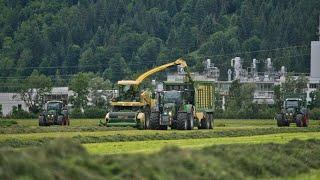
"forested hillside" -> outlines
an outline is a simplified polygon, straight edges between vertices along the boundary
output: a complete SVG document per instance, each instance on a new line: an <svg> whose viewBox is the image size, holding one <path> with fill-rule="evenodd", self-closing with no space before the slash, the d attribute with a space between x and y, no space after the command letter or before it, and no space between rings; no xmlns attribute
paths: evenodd
<svg viewBox="0 0 320 180"><path fill-rule="evenodd" d="M210 57L216 65L221 68L224 74L229 67L229 60L235 56L240 56L244 58L245 64L249 64L252 58L273 58L277 68L285 64L290 71L301 72L309 72L309 65L310 41L317 39L317 31L320 0L231 0L227 1L223 0L54 0L0 0L0 75L2 83L9 86L31 74L34 69L38 69L41 73L53 77L68 78L80 71L97 73L113 82L119 79L132 76L156 65L184 56L190 64L197 69L201 68L202 61Z"/></svg>

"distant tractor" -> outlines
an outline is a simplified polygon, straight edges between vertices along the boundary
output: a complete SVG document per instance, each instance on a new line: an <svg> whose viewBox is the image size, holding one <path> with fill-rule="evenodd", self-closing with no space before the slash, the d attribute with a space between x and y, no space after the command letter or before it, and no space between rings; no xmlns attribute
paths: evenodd
<svg viewBox="0 0 320 180"><path fill-rule="evenodd" d="M278 128L279 127L290 126L290 123L295 123L297 127L307 127L309 123L309 116L308 109L305 107L303 102L301 98L288 98L284 101L283 106L283 108L281 112L282 113L277 114L275 118L277 121Z"/></svg>
<svg viewBox="0 0 320 180"><path fill-rule="evenodd" d="M48 101L45 105L44 112L39 115L39 126L61 125L70 125L70 121L68 115L68 110L66 105L61 101Z"/></svg>
<svg viewBox="0 0 320 180"><path fill-rule="evenodd" d="M204 82L165 82L164 85L165 88L164 91L159 93L157 97L157 101L156 106L152 111L150 117L150 129L161 130L166 130L168 126L172 129L185 130L191 130L195 127L198 127L198 129L212 129L213 127L214 91L214 87L212 83Z"/></svg>

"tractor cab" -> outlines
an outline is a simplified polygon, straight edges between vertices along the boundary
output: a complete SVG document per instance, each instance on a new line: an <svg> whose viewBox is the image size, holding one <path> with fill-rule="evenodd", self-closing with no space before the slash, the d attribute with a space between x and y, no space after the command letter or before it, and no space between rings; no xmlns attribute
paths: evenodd
<svg viewBox="0 0 320 180"><path fill-rule="evenodd" d="M164 113L173 114L177 111L176 107L180 105L182 103L183 99L183 93L180 91L173 90L171 91L164 91L160 92L157 98L158 105L156 106L157 110L162 112L163 111Z"/></svg>
<svg viewBox="0 0 320 180"><path fill-rule="evenodd" d="M57 116L60 114L61 114L61 112L63 108L63 106L64 106L62 101L49 101L45 106L45 111L46 111L48 115L52 115Z"/></svg>
<svg viewBox="0 0 320 180"><path fill-rule="evenodd" d="M292 108L301 108L299 107L303 106L303 103L302 99L298 98L289 98L285 100L284 105L285 109Z"/></svg>
<svg viewBox="0 0 320 180"><path fill-rule="evenodd" d="M303 102L302 99L298 98L289 98L285 100L284 103L284 110L291 113L296 113L294 112L300 111L301 107L303 106Z"/></svg>

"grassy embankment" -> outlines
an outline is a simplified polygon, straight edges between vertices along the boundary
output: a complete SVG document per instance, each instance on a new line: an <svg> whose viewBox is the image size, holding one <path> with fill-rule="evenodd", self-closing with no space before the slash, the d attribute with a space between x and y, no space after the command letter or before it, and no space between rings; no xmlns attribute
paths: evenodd
<svg viewBox="0 0 320 180"><path fill-rule="evenodd" d="M182 149L175 147L167 147L158 152L147 154L93 155L89 153L79 144L69 140L62 140L54 141L45 146L31 149L22 149L19 151L13 151L10 149L0 149L0 178L3 179L105 179L257 179L261 178L268 179L272 178L283 179L291 178L293 179L310 177L317 179L319 176L320 162L319 156L320 152L320 140L312 140L304 141L296 140L283 144L235 144L211 146L200 149Z"/></svg>

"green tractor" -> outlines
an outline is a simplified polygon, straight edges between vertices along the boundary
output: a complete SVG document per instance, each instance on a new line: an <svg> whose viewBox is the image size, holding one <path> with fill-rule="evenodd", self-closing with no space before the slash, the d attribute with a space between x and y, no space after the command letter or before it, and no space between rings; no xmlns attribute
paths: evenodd
<svg viewBox="0 0 320 180"><path fill-rule="evenodd" d="M69 119L67 106L61 101L48 101L45 105L44 111L39 115L39 126L62 125L70 125L70 121Z"/></svg>
<svg viewBox="0 0 320 180"><path fill-rule="evenodd" d="M297 127L307 127L309 123L309 114L308 110L305 106L304 103L301 98L288 98L284 101L283 106L283 108L281 112L282 113L277 114L275 118L277 121L278 128L279 127L290 126L290 123L295 123Z"/></svg>
<svg viewBox="0 0 320 180"><path fill-rule="evenodd" d="M214 87L212 83L204 82L192 82L188 83L182 82L164 82L164 91L159 93L158 93L156 106L153 109L150 116L150 129L161 130L166 130L169 126L171 129L184 130L191 130L195 127L198 127L198 129L213 129Z"/></svg>
<svg viewBox="0 0 320 180"><path fill-rule="evenodd" d="M150 129L159 130L166 130L170 125L172 128L176 128L176 125L172 124L176 121L177 117L177 113L182 105L183 101L183 92L174 90L170 91L165 91L157 92L156 97L156 104L150 115Z"/></svg>

